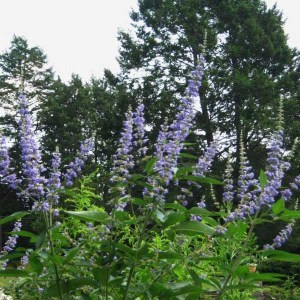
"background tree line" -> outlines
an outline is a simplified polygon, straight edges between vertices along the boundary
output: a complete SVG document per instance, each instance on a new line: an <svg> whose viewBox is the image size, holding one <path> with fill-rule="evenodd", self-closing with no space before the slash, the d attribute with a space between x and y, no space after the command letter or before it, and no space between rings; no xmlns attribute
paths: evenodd
<svg viewBox="0 0 300 300"><path fill-rule="evenodd" d="M47 65L47 55L38 47L29 45L25 37L14 37L8 50L0 55L0 86L1 108L0 126L3 133L10 137L13 145L11 149L12 155L18 155L18 136L14 117L18 92L23 91L30 102L30 109L36 120L36 130L40 140L46 163L57 146L60 150L65 166L75 154L80 142L87 136L93 136L95 142L94 155L88 169L93 170L97 167L102 184L97 188L105 202L108 197L108 177L125 113L129 106L135 108L139 100L145 104L146 118L149 128L153 128L150 138L149 148L162 124L172 119L179 99L183 95L188 74L195 66L202 52L206 60L204 81L200 93L199 102L195 104L197 112L193 130L188 140L196 143L187 150L191 153L199 155L204 144L210 145L217 136L221 136L223 149L212 175L221 178L230 151L235 162L235 178L237 181L241 142L257 174L264 165L265 149L262 142L276 126L279 98L283 100L285 136L287 145L290 149L300 131L300 104L299 83L300 69L299 51L288 46L281 12L275 7L268 9L263 0L138 0L138 10L130 13L133 25L131 33L119 31L120 50L118 60L122 71L116 75L106 69L102 78L93 78L84 83L78 74L74 74L68 83L63 82ZM5 214L16 198L1 187L1 214ZM290 173L299 173L300 158L297 150ZM294 239L292 248L300 244ZM274 229L268 228L267 233Z"/></svg>

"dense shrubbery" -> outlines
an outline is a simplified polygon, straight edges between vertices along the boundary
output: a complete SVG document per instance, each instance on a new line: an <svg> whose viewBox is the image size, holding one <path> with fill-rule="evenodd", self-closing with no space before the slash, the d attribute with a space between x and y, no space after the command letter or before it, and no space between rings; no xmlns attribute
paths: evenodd
<svg viewBox="0 0 300 300"><path fill-rule="evenodd" d="M19 124L22 161L22 173L15 173L11 164L5 139L1 143L0 162L2 183L16 191L28 210L15 213L0 220L0 224L15 221L13 230L1 254L3 266L0 276L21 277L6 290L16 299L222 299L252 299L254 292L261 289L260 282L278 282L286 279L282 274L258 272L268 260L299 262L300 256L278 250L290 236L296 219L300 217L299 211L285 208L292 199L292 190L299 190L300 177L296 177L288 189L282 185L284 173L290 167L283 145L283 134L280 122L277 129L267 144L268 153L265 171L256 178L242 149L239 179L236 188L232 180L230 157L222 181L205 176L210 169L219 147L218 142L207 148L200 159L183 151L194 117L194 100L197 96L203 73L202 60L199 65L191 75L185 95L171 124L162 126L155 145L153 155L149 156L144 120L144 108L141 103L135 112L128 112L111 173L110 199L103 199L91 189L92 178L97 177L96 172L78 182L78 186L71 187L80 173L92 146L89 141L83 143L78 156L66 167L61 170L59 153L54 153L51 167L48 171L42 165L37 142L31 127L31 122L24 95L20 96ZM255 226L283 220L287 225L262 248L257 246L254 231ZM20 219L29 214L44 222L41 231L37 233L22 230ZM206 200L200 192L204 186L210 187L215 210L206 210ZM19 236L29 238L32 247L16 248ZM223 190L222 198L215 194L214 188L218 184ZM199 198L195 208L188 201L192 198ZM18 261L18 269L10 268L9 262ZM95 205L95 201L103 203L102 207Z"/></svg>

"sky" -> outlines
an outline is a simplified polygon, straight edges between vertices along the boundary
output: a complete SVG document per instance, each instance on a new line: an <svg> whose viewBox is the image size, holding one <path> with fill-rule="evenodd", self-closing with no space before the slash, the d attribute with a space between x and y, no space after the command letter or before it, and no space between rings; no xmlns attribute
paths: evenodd
<svg viewBox="0 0 300 300"><path fill-rule="evenodd" d="M108 68L116 74L119 70L117 60L119 44L117 40L117 29L129 30L130 26L129 11L137 8L137 0L0 0L0 53L9 48L13 35L22 36L28 40L30 46L40 46L48 57L48 62L55 72L65 81L69 81L72 73L78 74L87 82L92 75L101 78L104 68ZM283 10L283 16L286 21L285 30L289 37L289 46L300 48L300 35L297 31L300 26L300 19L298 15L300 4L300 0L267 0L266 4L270 7L277 2L278 9Z"/></svg>

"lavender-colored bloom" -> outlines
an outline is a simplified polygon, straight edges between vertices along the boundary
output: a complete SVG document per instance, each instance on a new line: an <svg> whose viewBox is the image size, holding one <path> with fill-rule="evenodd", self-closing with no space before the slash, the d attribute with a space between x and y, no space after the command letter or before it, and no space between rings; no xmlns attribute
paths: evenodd
<svg viewBox="0 0 300 300"><path fill-rule="evenodd" d="M119 141L119 146L114 157L114 163L112 173L114 174L110 181L117 182L126 182L129 177L129 170L134 167L133 155L131 154L133 146L133 115L130 110L126 115L126 119L123 124L123 132L121 133L121 137Z"/></svg>
<svg viewBox="0 0 300 300"><path fill-rule="evenodd" d="M153 169L158 173L159 180L159 185L164 185L168 186L170 183L176 170L179 155L184 145L184 141L188 135L193 123L194 113L193 105L194 103L194 97L199 96L199 89L201 85L203 74L204 59L202 56L200 63L191 74L192 79L188 81L188 86L185 93L186 94L184 98L183 97L178 108L178 112L174 121L168 129L164 124L159 133L157 142L155 146L155 156L158 157ZM164 193L155 194L155 196L159 202L164 202ZM154 182L148 182L151 184Z"/></svg>
<svg viewBox="0 0 300 300"><path fill-rule="evenodd" d="M28 197L29 195L37 199L39 199L44 196L44 188L45 178L40 174L44 169L41 163L41 157L37 141L36 141L27 105L26 99L24 95L20 95L18 99L19 99L20 108L19 110L20 118L19 122L20 128L20 138L21 154L23 162L22 167L24 176L26 179L26 188L23 192L24 195Z"/></svg>
<svg viewBox="0 0 300 300"><path fill-rule="evenodd" d="M87 159L90 154L90 152L94 145L92 139L88 139L81 143L79 155L75 157L74 161L69 164L66 172L64 176L66 180L66 184L67 186L71 186L72 185L75 178L77 178L83 167Z"/></svg>
<svg viewBox="0 0 300 300"><path fill-rule="evenodd" d="M282 246L289 238L291 236L294 224L294 222L291 222L293 223L289 223L283 230L282 229L279 233L273 240L273 241L272 245L268 244L264 246L264 249L271 250L273 250Z"/></svg>
<svg viewBox="0 0 300 300"><path fill-rule="evenodd" d="M275 198L279 193L279 189L282 183L282 179L284 175L284 171L289 168L289 163L282 161L282 157L284 152L283 143L283 130L278 130L274 135L270 142L267 146L268 152L268 156L267 160L268 164L266 169L266 173L268 181L261 194L259 202L260 206L265 204L269 206L273 204L275 200Z"/></svg>
<svg viewBox="0 0 300 300"><path fill-rule="evenodd" d="M18 236L16 235L12 235L14 236L9 236L8 240L6 241L2 251L1 256L6 253L9 252L13 251L17 243ZM16 232L20 231L22 226L21 222L17 221L14 225L13 231Z"/></svg>
<svg viewBox="0 0 300 300"><path fill-rule="evenodd" d="M23 268L28 265L29 261L29 257L27 253L26 255L23 256L20 261L22 268Z"/></svg>
<svg viewBox="0 0 300 300"><path fill-rule="evenodd" d="M7 140L6 137L2 136L1 138L0 153L0 179L2 183L6 184L11 188L16 190L20 182L21 181L17 179L16 174L13 173L14 169L10 167L10 158L8 152Z"/></svg>
<svg viewBox="0 0 300 300"><path fill-rule="evenodd" d="M217 225L215 229L216 229L216 233L222 235L223 235L227 232L227 228L224 227L220 225Z"/></svg>
<svg viewBox="0 0 300 300"><path fill-rule="evenodd" d="M58 204L59 196L58 191L62 188L61 183L61 178L60 180L61 174L59 167L60 169L61 159L60 154L57 150L53 155L53 157L51 161L51 169L50 176L46 181L46 186L47 190L46 195L46 199L44 202L40 203L40 209L43 211L47 211L47 209L51 210L53 206Z"/></svg>
<svg viewBox="0 0 300 300"><path fill-rule="evenodd" d="M133 146L138 147L137 152L137 156L141 156L146 154L147 148L145 145L147 143L147 139L145 137L145 127L144 110L144 106L143 104L139 104L136 110L137 111L133 113L133 124L135 125L133 129L133 138L134 138L133 142Z"/></svg>
<svg viewBox="0 0 300 300"><path fill-rule="evenodd" d="M215 142L209 147L207 147L204 153L203 157L202 157L199 159L197 164L193 173L194 176L204 177L204 173L208 171L211 167L213 160L215 157L217 153L217 142Z"/></svg>

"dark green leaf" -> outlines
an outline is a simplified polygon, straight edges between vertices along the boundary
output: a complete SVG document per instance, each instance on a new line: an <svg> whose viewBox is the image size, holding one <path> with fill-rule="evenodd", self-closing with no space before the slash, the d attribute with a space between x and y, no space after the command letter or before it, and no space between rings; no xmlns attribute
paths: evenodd
<svg viewBox="0 0 300 300"><path fill-rule="evenodd" d="M80 249L79 247L75 247L71 249L70 249L65 257L64 256L63 263L66 264L72 261L74 257L77 257L75 256L79 253Z"/></svg>
<svg viewBox="0 0 300 300"><path fill-rule="evenodd" d="M0 220L0 225L10 222L10 221L22 219L22 218L30 213L23 211L20 212L16 212L12 214L9 216L5 217L1 219Z"/></svg>
<svg viewBox="0 0 300 300"><path fill-rule="evenodd" d="M194 207L190 209L186 212L187 215L191 215L191 214L203 217L204 216L217 216L217 214L213 212L211 212L203 208L198 207Z"/></svg>
<svg viewBox="0 0 300 300"><path fill-rule="evenodd" d="M298 211L286 210L288 209L284 210L282 214L281 213L280 218L285 220L296 219L300 218L300 211Z"/></svg>
<svg viewBox="0 0 300 300"><path fill-rule="evenodd" d="M272 208L272 212L276 215L280 214L281 212L285 210L285 202L282 198L280 199L273 204Z"/></svg>
<svg viewBox="0 0 300 300"><path fill-rule="evenodd" d="M180 153L179 156L183 158L196 159L198 159L198 157L187 153Z"/></svg>
<svg viewBox="0 0 300 300"><path fill-rule="evenodd" d="M287 252L280 250L266 250L262 252L262 254L270 259L274 260L290 262L295 262L299 263L300 261L300 255Z"/></svg>
<svg viewBox="0 0 300 300"><path fill-rule="evenodd" d="M158 254L158 258L159 260L163 259L170 260L178 260L183 261L184 258L183 255L180 254L175 252L162 252Z"/></svg>
<svg viewBox="0 0 300 300"><path fill-rule="evenodd" d="M263 188L267 185L267 178L266 173L262 170L261 169L259 176L260 187Z"/></svg>
<svg viewBox="0 0 300 300"><path fill-rule="evenodd" d="M207 225L197 221L188 221L175 226L173 229L174 230L177 232L182 233L188 235L194 235L200 234L213 235L211 234L215 233L215 229Z"/></svg>
<svg viewBox="0 0 300 300"><path fill-rule="evenodd" d="M145 169L146 174L149 175L152 173L153 169L154 166L157 160L157 157L152 157L154 158L149 159L146 164Z"/></svg>
<svg viewBox="0 0 300 300"><path fill-rule="evenodd" d="M169 208L184 212L187 210L185 207L178 203L165 203L164 206L164 208Z"/></svg>
<svg viewBox="0 0 300 300"><path fill-rule="evenodd" d="M26 277L30 275L26 272L22 270L12 269L7 269L5 270L0 270L0 277Z"/></svg>
<svg viewBox="0 0 300 300"><path fill-rule="evenodd" d="M166 227L176 224L176 223L184 221L186 218L185 213L181 212L171 212L166 216L164 221L163 224Z"/></svg>
<svg viewBox="0 0 300 300"><path fill-rule="evenodd" d="M42 273L43 269L43 265L37 256L33 255L32 254L29 258L29 266L31 270L39 275Z"/></svg>
<svg viewBox="0 0 300 300"><path fill-rule="evenodd" d="M27 231L22 230L20 231L14 231L10 232L11 235L15 235L19 236L32 238L34 239L38 238L36 237L38 236L32 233Z"/></svg>

